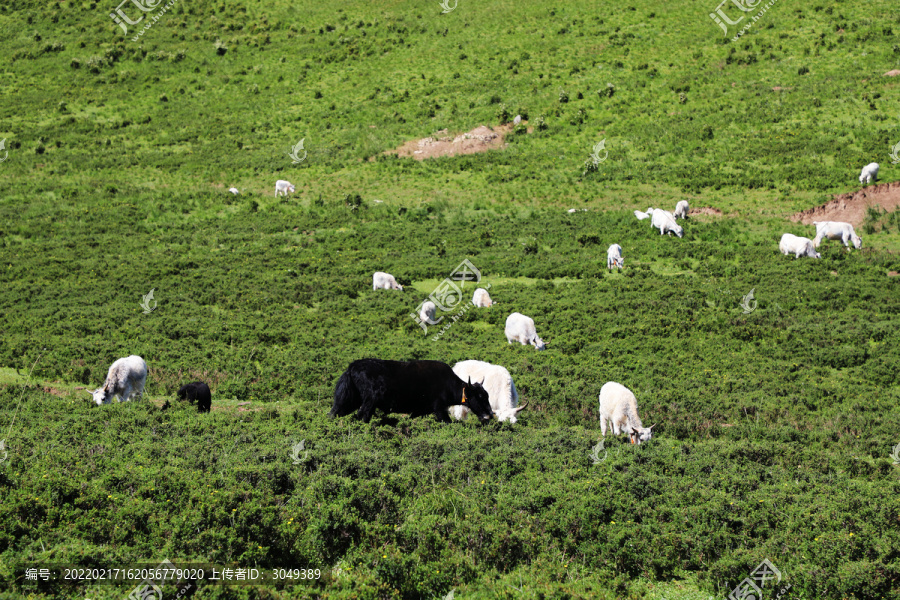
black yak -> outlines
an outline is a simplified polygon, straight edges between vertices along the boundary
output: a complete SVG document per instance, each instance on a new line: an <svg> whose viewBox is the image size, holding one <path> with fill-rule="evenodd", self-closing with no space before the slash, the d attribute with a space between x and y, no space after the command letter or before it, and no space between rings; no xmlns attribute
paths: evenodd
<svg viewBox="0 0 900 600"><path fill-rule="evenodd" d="M432 413L438 421L449 423L448 407L455 405L464 405L477 415L484 423L493 417L488 394L481 384L460 379L447 364L437 361L410 361L406 362L375 359L361 359L351 363L338 381L334 395L334 404L328 416L345 416L357 410L357 417L368 423L375 409L379 408L387 413L408 413L414 417Z"/></svg>
<svg viewBox="0 0 900 600"><path fill-rule="evenodd" d="M179 400L187 400L192 403L196 400L197 404L198 412L209 412L211 405L211 392L209 386L203 382L194 382L183 385L178 391L177 396Z"/></svg>

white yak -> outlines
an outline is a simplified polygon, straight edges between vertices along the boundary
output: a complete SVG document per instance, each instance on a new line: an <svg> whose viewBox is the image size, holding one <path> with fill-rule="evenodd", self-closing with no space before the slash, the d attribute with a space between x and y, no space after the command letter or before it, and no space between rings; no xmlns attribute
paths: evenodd
<svg viewBox="0 0 900 600"><path fill-rule="evenodd" d="M147 365L140 356L132 355L115 361L110 367L103 387L89 391L97 405L107 404L111 402L114 396L118 396L121 402L129 401L132 396L142 397L147 375Z"/></svg>
<svg viewBox="0 0 900 600"><path fill-rule="evenodd" d="M784 233L780 241L779 248L781 253L785 255L794 254L796 259L802 256L813 258L820 258L820 254L816 252L813 242L807 238L796 236L792 234Z"/></svg>
<svg viewBox="0 0 900 600"><path fill-rule="evenodd" d="M524 345L532 344L539 350L545 350L545 343L537 336L534 322L531 318L514 311L507 319L505 326L505 334L509 343L517 341Z"/></svg>
<svg viewBox="0 0 900 600"><path fill-rule="evenodd" d="M373 290L385 289L402 291L403 287L399 285L393 275L383 272L375 272L373 275Z"/></svg>
<svg viewBox="0 0 900 600"><path fill-rule="evenodd" d="M816 235L813 241L814 245L817 249L824 238L841 241L845 247L849 247L851 241L856 249L860 249L862 245L861 239L856 233L851 223L843 222L823 221L821 222L813 222L816 228Z"/></svg>
<svg viewBox="0 0 900 600"><path fill-rule="evenodd" d="M602 386L599 396L599 407L602 435L606 436L607 420L611 423L614 435L620 435L623 431L628 433L632 444L639 444L651 439L653 425L645 429L638 415L637 403L633 392L621 384L611 381Z"/></svg>
<svg viewBox="0 0 900 600"><path fill-rule="evenodd" d="M489 395L489 400L492 410L499 421L517 422L516 414L523 409L526 404L518 405L518 394L511 376L507 369L501 366L477 360L467 360L455 364L452 368L458 377L464 380L482 381L482 385ZM464 420L470 410L462 405L455 405L448 408L449 415L459 420Z"/></svg>

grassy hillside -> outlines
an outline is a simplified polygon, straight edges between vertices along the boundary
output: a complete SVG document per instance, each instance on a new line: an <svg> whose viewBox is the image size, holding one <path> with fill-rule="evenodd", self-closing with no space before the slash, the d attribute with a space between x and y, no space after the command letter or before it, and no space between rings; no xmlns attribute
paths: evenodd
<svg viewBox="0 0 900 600"><path fill-rule="evenodd" d="M896 80L881 75L900 64L894 32L900 20L890 3L775 5L738 43L729 42L708 15L716 6L633 2L627 6L588 2L563 7L552 3L464 2L444 15L438 3L379 3L179 2L135 43L107 15L113 8L98 4L25 2L2 7L0 26L6 44L1 134L14 146L1 174L7 201L21 203L39 193L62 200L113 186L123 195L143 190L238 188L271 194L275 177L293 178L312 199L356 192L389 201L418 202L452 190L454 199L509 200L533 204L607 201L638 190L665 197L705 192L703 200L730 208L763 208L776 213L808 206L827 192L854 188L860 166L874 160L882 164L882 180L894 178L888 154L900 138L893 111L900 97ZM547 130L514 138L516 151L422 165L387 159L368 164L365 159L436 130L466 131L478 124L496 124L502 110L527 115L532 125L543 115ZM602 138L610 154L599 170L582 179L582 164ZM302 138L309 157L297 167L286 154ZM754 203L742 197L754 189L768 192Z"/></svg>
<svg viewBox="0 0 900 600"><path fill-rule="evenodd" d="M25 581L28 566L152 567L161 562L321 570L317 584L222 586L201 582L187 593L198 598L441 598L629 598L692 600L724 597L766 557L782 572L783 598L900 598L898 467L890 456L900 429L900 312L897 215L874 215L861 252L826 243L821 261L786 258L776 252L782 232L813 237L812 228L783 218L857 187L860 166L877 160L883 180L892 180L899 79L881 76L900 65L897 11L886 2L800 5L778 2L735 44L708 18L715 4L462 2L445 15L439 3L178 2L134 43L108 16L114 4L25 2L0 5L1 131L8 153L0 168L0 457L0 598L123 598L135 585ZM397 359L486 360L508 367L527 406L516 425L438 424L431 418L326 419L335 382L351 360L366 356ZM481 270L498 306L465 312L437 341L408 315L466 257ZM382 154L412 139L506 121L518 113L529 121L504 150L418 162ZM600 438L596 394L611 379L631 387L655 438L641 447L607 437L598 464L589 456ZM146 400L95 408L82 388L100 386L111 361L139 353L150 366ZM684 239L661 237L632 208L671 207L682 198L726 213L689 219ZM214 411L202 416L182 405L160 409L181 384L200 378L211 383ZM548 351L506 343L502 323L513 310L533 317ZM405 286L404 292L371 291L372 271L391 271ZM611 242L623 245L626 269L607 273L604 252ZM594 170L584 171L592 148L603 139L610 155ZM278 177L298 184L295 198L273 198ZM287 152L303 138L306 159L294 165ZM145 315L140 300L153 288L157 309ZM740 304L752 289L756 305L748 314Z"/></svg>

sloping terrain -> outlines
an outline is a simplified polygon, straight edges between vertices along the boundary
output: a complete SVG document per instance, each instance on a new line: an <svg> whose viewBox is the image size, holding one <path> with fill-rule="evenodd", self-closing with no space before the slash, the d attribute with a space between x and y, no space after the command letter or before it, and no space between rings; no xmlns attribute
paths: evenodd
<svg viewBox="0 0 900 600"><path fill-rule="evenodd" d="M799 212L791 216L792 221L809 224L815 221L842 221L851 223L856 227L860 227L865 219L868 209L872 207L879 207L886 211L895 211L900 205L900 181L895 181L866 186L860 190L838 195L828 203Z"/></svg>

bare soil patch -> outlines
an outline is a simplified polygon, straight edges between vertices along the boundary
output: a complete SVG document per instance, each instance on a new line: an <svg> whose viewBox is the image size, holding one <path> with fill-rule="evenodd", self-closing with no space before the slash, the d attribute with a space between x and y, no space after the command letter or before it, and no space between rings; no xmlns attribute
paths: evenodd
<svg viewBox="0 0 900 600"><path fill-rule="evenodd" d="M453 136L449 135L446 129L436 132L434 136L410 141L393 150L388 150L383 154L396 154L401 157L410 157L420 160L445 156L451 156L478 153L494 149L501 149L507 146L504 140L505 135L514 128L512 123L493 127L479 126L470 131ZM533 130L529 128L529 133Z"/></svg>
<svg viewBox="0 0 900 600"><path fill-rule="evenodd" d="M692 207L689 209L688 216L691 217L700 215L719 216L723 216L723 212L721 210L711 207Z"/></svg>
<svg viewBox="0 0 900 600"><path fill-rule="evenodd" d="M814 221L839 221L848 222L857 227L861 225L865 218L867 208L871 206L879 206L888 211L895 209L900 205L900 181L896 181L869 186L857 191L839 195L827 203L795 214L789 218L793 221L809 225Z"/></svg>
<svg viewBox="0 0 900 600"><path fill-rule="evenodd" d="M900 70L895 69L889 71L884 74L884 76L891 77L900 76Z"/></svg>

